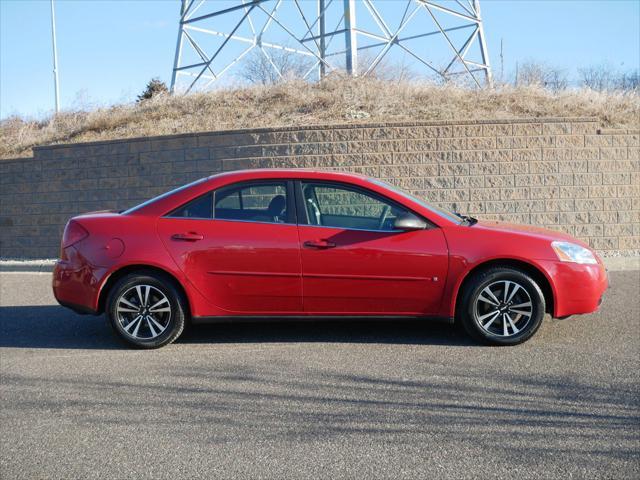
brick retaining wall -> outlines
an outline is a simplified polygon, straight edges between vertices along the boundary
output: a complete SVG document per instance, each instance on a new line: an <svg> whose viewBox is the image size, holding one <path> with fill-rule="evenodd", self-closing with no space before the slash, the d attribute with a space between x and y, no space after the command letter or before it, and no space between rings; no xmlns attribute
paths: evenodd
<svg viewBox="0 0 640 480"><path fill-rule="evenodd" d="M82 212L101 209L124 209L185 182L221 171L263 167L306 167L353 171L384 179L407 189L429 201L485 219L495 219L539 225L567 232L583 239L602 252L620 251L629 252L640 249L640 132L625 130L599 131L595 121L588 119L552 119L527 121L446 122L343 125L216 132L35 148L33 158L0 160L0 257L56 257L62 228L69 217Z"/></svg>

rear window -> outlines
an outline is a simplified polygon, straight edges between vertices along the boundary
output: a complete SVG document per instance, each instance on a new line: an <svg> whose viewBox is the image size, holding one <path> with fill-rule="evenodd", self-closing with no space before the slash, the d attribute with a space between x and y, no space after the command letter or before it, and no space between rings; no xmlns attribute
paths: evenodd
<svg viewBox="0 0 640 480"><path fill-rule="evenodd" d="M166 198L174 194L201 183L209 179L206 177L176 188L172 190L150 199L140 204L130 208L122 212L121 213L126 215L135 212L140 209L152 204L158 201Z"/></svg>
<svg viewBox="0 0 640 480"><path fill-rule="evenodd" d="M173 217L184 218L212 219L213 213L213 194L211 193L206 194L191 201L175 210L167 216Z"/></svg>

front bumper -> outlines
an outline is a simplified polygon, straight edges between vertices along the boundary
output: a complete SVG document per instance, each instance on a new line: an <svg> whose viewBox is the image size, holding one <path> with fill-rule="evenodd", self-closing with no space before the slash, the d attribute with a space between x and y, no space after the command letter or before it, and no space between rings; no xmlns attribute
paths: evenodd
<svg viewBox="0 0 640 480"><path fill-rule="evenodd" d="M553 261L541 262L551 280L554 293L554 317L559 318L579 314L591 313L597 310L602 302L603 296L609 285L608 275L602 263L587 265L567 262Z"/></svg>
<svg viewBox="0 0 640 480"><path fill-rule="evenodd" d="M67 247L66 252L67 259L57 261L53 271L52 286L54 295L58 303L73 310L78 313L87 314L99 314L99 297L101 281L106 273L106 268L97 267L90 264L72 247Z"/></svg>

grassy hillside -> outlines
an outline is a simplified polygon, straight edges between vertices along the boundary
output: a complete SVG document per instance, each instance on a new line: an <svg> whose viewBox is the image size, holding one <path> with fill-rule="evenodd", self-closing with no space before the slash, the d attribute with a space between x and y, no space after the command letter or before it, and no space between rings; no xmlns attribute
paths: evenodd
<svg viewBox="0 0 640 480"><path fill-rule="evenodd" d="M567 90L555 93L536 87L504 87L493 90L469 90L453 86L441 86L419 83L403 83L372 79L352 79L336 78L313 84L295 81L273 86L260 86L221 90L184 96L160 96L139 104L126 104L86 111L67 111L43 121L34 121L13 116L0 122L0 158L30 156L32 146L62 143L71 143L143 136L256 127L268 127L328 123L489 119L552 117L562 116L579 117L597 117L604 127L638 127L640 123L640 97L639 93L599 92L588 90Z"/></svg>

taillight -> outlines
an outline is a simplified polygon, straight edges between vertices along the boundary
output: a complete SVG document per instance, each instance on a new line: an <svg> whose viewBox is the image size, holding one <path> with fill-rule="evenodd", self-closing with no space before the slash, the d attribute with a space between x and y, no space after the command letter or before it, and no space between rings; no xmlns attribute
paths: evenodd
<svg viewBox="0 0 640 480"><path fill-rule="evenodd" d="M70 219L65 228L62 240L62 248L64 249L77 243L85 238L89 235L88 231L78 223Z"/></svg>

